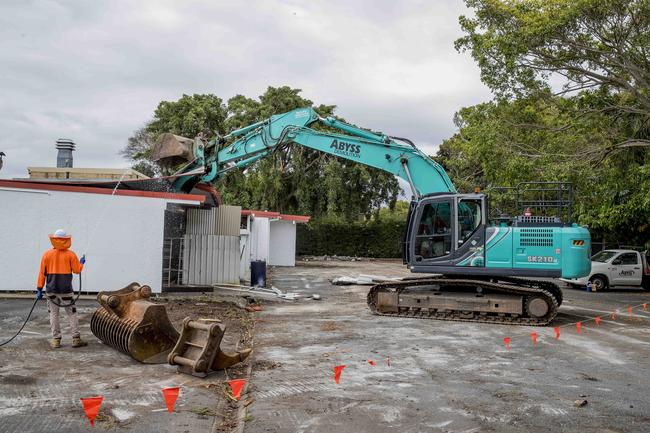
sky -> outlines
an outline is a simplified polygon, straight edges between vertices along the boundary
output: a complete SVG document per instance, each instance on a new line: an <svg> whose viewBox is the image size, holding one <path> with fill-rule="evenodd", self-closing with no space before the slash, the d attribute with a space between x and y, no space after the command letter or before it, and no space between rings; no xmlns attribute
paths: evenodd
<svg viewBox="0 0 650 433"><path fill-rule="evenodd" d="M150 120L160 100L176 100L184 94L213 93L226 100L238 94L257 98L269 86L287 86L303 89L302 95L318 104L337 104L337 114L358 125L413 140L422 149L432 155L440 142L454 133L453 116L459 108L491 99L490 91L480 82L479 70L468 53L458 53L453 46L454 40L462 35L457 17L469 13L461 0L419 1L410 0L346 1L333 0L287 1L224 1L220 0L188 1L55 1L3 0L0 4L0 149L6 153L1 178L27 177L27 166L55 166L56 159L55 139L68 137L76 142L75 167L129 167L129 163L117 154L132 133Z"/></svg>

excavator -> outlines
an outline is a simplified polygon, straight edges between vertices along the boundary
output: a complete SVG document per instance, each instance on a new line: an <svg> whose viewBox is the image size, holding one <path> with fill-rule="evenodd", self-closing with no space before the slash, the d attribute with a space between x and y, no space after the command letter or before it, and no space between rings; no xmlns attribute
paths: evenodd
<svg viewBox="0 0 650 433"><path fill-rule="evenodd" d="M180 168L172 178L172 190L186 193L203 184L213 184L231 170L243 169L286 145L299 145L389 172L407 182L413 194L403 241L403 261L413 273L430 274L374 285L367 294L367 305L374 315L524 325L547 325L554 319L562 302L562 290L550 279L583 277L590 273L590 235L587 228L561 219L559 215L533 215L528 206L523 215L488 221L488 197L481 192L459 193L442 166L422 152L410 140L368 131L331 117L322 118L311 106L279 114L210 140L200 136L190 139L168 133L162 135L154 146L153 157L162 166ZM563 199L545 200L546 205L556 206L565 203Z"/></svg>

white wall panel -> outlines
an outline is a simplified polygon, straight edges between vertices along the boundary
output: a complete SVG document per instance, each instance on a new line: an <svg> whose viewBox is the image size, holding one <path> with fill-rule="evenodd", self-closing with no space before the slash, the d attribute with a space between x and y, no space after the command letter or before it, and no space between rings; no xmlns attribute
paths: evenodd
<svg viewBox="0 0 650 433"><path fill-rule="evenodd" d="M154 292L161 292L163 227L164 223L164 211L168 202L181 202L167 199L73 192L29 190L2 187L0 193L0 291L23 290L35 290L41 255L51 247L48 235L60 227L72 234L72 249L80 257L85 253L88 260L83 273L83 291L117 290L134 281L151 286ZM74 286L76 291L78 282L75 275ZM189 204L198 204L198 202L182 202Z"/></svg>
<svg viewBox="0 0 650 433"><path fill-rule="evenodd" d="M269 218L257 217L252 217L251 219L250 254L250 260L263 260L268 262L269 256L270 226Z"/></svg>
<svg viewBox="0 0 650 433"><path fill-rule="evenodd" d="M268 264L275 266L295 266L296 236L296 225L293 221L279 220L270 221L270 242L269 259Z"/></svg>

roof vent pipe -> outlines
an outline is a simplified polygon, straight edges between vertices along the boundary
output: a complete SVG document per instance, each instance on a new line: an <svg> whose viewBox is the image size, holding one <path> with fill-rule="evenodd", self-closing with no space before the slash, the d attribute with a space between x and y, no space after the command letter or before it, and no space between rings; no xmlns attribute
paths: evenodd
<svg viewBox="0 0 650 433"><path fill-rule="evenodd" d="M70 139L59 138L61 139L56 140L56 148L58 149L57 160L57 168L73 168L73 157L72 153L75 149L75 143Z"/></svg>

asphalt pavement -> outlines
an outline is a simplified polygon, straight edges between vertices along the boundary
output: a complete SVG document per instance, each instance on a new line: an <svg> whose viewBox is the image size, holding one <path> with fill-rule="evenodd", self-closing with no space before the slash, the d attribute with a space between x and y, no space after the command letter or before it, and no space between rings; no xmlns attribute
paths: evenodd
<svg viewBox="0 0 650 433"><path fill-rule="evenodd" d="M650 293L633 288L592 294L570 288L564 291L565 300L552 327L527 327L382 317L372 316L364 304L368 286L332 286L329 278L367 274L394 276L410 275L400 262L330 262L304 262L295 268L276 268L273 273L273 286L305 294L319 293L323 299L266 304L258 317L251 394L253 399L245 429L247 433L292 432L550 432L650 432L650 313L636 309L632 318L627 317L627 306L650 301ZM333 366L345 365L338 386L334 381ZM561 326L560 340L554 338L554 326ZM591 318L601 315L604 321L597 327ZM530 332L538 332L537 346L533 346ZM620 310L615 322L607 317L614 310ZM511 337L511 350L504 346L503 337ZM574 326L576 321L583 321L580 335ZM586 406L576 407L576 400L586 400Z"/></svg>

